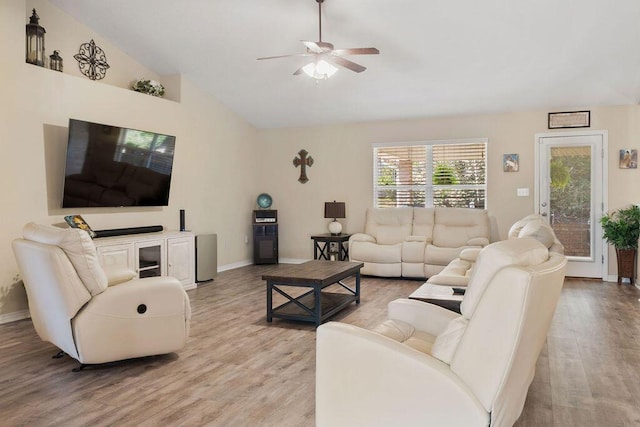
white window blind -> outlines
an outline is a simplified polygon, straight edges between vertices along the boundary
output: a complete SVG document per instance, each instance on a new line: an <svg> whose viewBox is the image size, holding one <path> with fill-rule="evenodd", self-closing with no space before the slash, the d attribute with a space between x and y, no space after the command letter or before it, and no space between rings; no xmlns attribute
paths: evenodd
<svg viewBox="0 0 640 427"><path fill-rule="evenodd" d="M374 201L376 207L416 206L421 207L466 207L482 209L486 207L486 140L457 142L453 141L427 143L412 145L380 145L374 147Z"/></svg>

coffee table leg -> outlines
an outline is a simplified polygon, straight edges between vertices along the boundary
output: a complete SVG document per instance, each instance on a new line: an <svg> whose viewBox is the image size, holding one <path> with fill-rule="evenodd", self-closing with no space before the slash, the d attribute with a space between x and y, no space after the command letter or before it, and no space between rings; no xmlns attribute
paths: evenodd
<svg viewBox="0 0 640 427"><path fill-rule="evenodd" d="M320 286L315 286L314 288L315 310L315 314L316 326L320 326L322 317L321 308L321 291Z"/></svg>
<svg viewBox="0 0 640 427"><path fill-rule="evenodd" d="M361 277L360 270L358 270L356 274L356 304L359 304L360 302L360 281Z"/></svg>
<svg viewBox="0 0 640 427"><path fill-rule="evenodd" d="M272 322L272 309L273 311L272 302L272 294L273 284L269 279L267 282L267 322Z"/></svg>

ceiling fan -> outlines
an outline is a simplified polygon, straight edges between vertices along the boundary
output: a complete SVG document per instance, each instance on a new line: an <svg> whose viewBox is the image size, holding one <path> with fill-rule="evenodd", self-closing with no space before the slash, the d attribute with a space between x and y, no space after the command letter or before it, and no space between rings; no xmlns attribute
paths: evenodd
<svg viewBox="0 0 640 427"><path fill-rule="evenodd" d="M373 47L365 48L357 48L335 49L333 44L322 41L322 21L321 6L324 0L315 0L318 4L319 26L319 39L317 42L307 41L301 41L306 47L306 52L298 54L285 55L257 58L259 60L282 58L300 56L313 58L313 61L301 67L292 74L297 75L304 73L312 77L318 79L326 79L332 76L339 69L335 66L340 66L355 72L360 73L367 68L343 57L350 55L358 55L379 54L379 50Z"/></svg>

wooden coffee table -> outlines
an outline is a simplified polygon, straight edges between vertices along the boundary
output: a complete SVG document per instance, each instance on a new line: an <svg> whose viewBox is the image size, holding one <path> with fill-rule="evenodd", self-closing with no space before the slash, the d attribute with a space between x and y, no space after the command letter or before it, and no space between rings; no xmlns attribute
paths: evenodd
<svg viewBox="0 0 640 427"><path fill-rule="evenodd" d="M360 304L360 270L365 264L354 262L312 260L301 264L279 264L270 268L267 274L262 275L262 279L267 281L267 321L271 322L274 317L292 320L312 322L318 326L323 321L347 306L352 302ZM290 295L281 288L284 287L299 287L312 288L296 298ZM285 297L288 301L276 307L273 307L273 290ZM326 288L333 285L340 286L347 291L342 293L322 291ZM355 275L355 289L346 285L343 280Z"/></svg>

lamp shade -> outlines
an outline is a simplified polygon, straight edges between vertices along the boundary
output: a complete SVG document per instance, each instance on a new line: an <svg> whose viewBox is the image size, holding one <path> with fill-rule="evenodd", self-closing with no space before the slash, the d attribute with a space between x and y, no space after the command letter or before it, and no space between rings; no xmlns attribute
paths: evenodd
<svg viewBox="0 0 640 427"><path fill-rule="evenodd" d="M327 218L345 218L346 207L345 206L345 202L338 202L334 201L332 202L325 202L324 217Z"/></svg>

